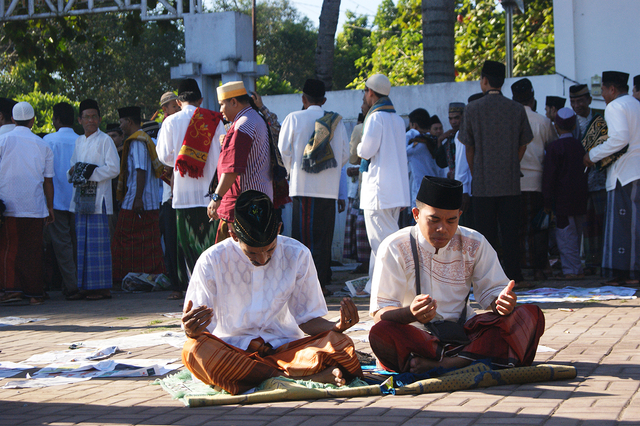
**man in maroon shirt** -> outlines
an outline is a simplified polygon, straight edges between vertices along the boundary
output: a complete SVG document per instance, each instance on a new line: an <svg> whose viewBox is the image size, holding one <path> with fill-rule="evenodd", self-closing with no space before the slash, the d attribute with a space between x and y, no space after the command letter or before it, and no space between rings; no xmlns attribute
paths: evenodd
<svg viewBox="0 0 640 426"><path fill-rule="evenodd" d="M217 93L221 112L227 120L232 123L228 130L223 143L217 167L217 184L208 208L208 216L213 219L221 219L216 239L216 243L229 237L228 228L228 223L234 221L233 213L237 197L244 191L251 189L265 193L273 200L273 185L270 167L270 154L269 137L266 122L252 105L252 101L246 90L242 81L227 83L217 88Z"/></svg>

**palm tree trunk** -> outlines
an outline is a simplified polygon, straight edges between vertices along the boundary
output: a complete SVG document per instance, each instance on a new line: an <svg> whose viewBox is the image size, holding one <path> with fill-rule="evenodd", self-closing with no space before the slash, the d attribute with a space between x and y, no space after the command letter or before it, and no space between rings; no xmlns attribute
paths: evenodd
<svg viewBox="0 0 640 426"><path fill-rule="evenodd" d="M455 0L422 0L423 57L424 79L424 84L444 82L451 82L455 80L454 54L455 44Z"/></svg>
<svg viewBox="0 0 640 426"><path fill-rule="evenodd" d="M321 12L316 53L316 74L317 78L325 83L326 90L332 89L332 80L334 56L335 35L337 27L341 0L323 0L323 4Z"/></svg>

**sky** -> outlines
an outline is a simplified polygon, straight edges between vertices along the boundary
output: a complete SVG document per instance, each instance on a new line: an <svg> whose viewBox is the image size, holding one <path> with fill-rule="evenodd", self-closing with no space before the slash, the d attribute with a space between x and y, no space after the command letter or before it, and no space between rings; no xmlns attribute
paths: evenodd
<svg viewBox="0 0 640 426"><path fill-rule="evenodd" d="M346 19L346 10L350 10L358 15L369 15L372 21L376 13L378 6L382 0L342 0L340 7L340 16L338 24L337 33L342 32L342 27ZM302 15L306 15L314 24L317 29L319 25L319 17L321 12L323 0L290 0L294 6Z"/></svg>

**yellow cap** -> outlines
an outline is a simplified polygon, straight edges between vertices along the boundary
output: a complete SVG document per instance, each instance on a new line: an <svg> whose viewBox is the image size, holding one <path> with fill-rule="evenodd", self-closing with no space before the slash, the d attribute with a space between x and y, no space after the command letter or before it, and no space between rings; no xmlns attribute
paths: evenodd
<svg viewBox="0 0 640 426"><path fill-rule="evenodd" d="M247 92L242 81L235 81L226 83L221 86L217 87L217 92L218 100L221 101L227 99L232 98L243 95L247 95Z"/></svg>

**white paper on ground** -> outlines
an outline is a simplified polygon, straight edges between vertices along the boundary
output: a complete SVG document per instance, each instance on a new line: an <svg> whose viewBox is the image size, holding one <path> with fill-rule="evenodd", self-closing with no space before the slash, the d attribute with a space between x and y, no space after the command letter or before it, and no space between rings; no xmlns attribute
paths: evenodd
<svg viewBox="0 0 640 426"><path fill-rule="evenodd" d="M187 338L184 332L163 331L154 333L142 334L102 340L90 340L82 342L74 342L84 347L99 348L109 346L116 346L120 349L131 349L141 347L155 346L163 344L167 344L182 349Z"/></svg>
<svg viewBox="0 0 640 426"><path fill-rule="evenodd" d="M29 365L21 363L17 363L8 361L3 361L5 362L0 362L0 379L12 377L20 373L24 370L34 368L34 366Z"/></svg>
<svg viewBox="0 0 640 426"><path fill-rule="evenodd" d="M42 321L48 320L48 318L32 318L10 317L2 317L4 318L0 318L0 327L5 326L17 325L26 323Z"/></svg>
<svg viewBox="0 0 640 426"><path fill-rule="evenodd" d="M59 351L55 351L33 355L24 362L31 363L40 364L87 361L96 360L107 358L111 356L117 352L118 348L117 346L108 346L97 349L90 347L71 350Z"/></svg>
<svg viewBox="0 0 640 426"><path fill-rule="evenodd" d="M38 388L41 388L59 385L71 384L83 381L90 380L91 377L82 378L60 377L53 377L49 378L28 379L8 382L1 388L6 389Z"/></svg>
<svg viewBox="0 0 640 426"><path fill-rule="evenodd" d="M635 293L639 289L625 287L611 286L607 286L592 288L585 288L568 286L560 289L552 288L540 288L524 291L517 291L518 303L551 303L574 302L617 300L627 300L636 299ZM470 300L475 301L474 296L470 295Z"/></svg>
<svg viewBox="0 0 640 426"><path fill-rule="evenodd" d="M552 348L541 345L538 345L537 350L538 353L551 352L556 352L558 351Z"/></svg>

